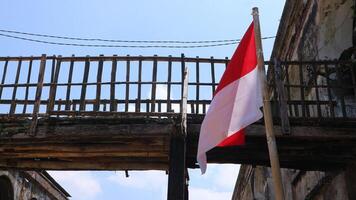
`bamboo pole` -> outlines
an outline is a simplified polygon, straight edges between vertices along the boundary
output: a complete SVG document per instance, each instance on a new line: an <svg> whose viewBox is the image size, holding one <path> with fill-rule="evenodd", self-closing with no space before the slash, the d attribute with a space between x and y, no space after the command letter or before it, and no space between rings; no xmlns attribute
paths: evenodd
<svg viewBox="0 0 356 200"><path fill-rule="evenodd" d="M276 200L284 200L284 195L279 160L278 154L275 137L273 129L273 125L271 108L266 77L262 47L259 18L258 8L254 7L252 12L253 18L255 35L255 39L257 54L258 66L260 73L261 82L263 93L263 104L264 120L265 124L267 141L271 166L272 172L272 176L274 185L275 193Z"/></svg>

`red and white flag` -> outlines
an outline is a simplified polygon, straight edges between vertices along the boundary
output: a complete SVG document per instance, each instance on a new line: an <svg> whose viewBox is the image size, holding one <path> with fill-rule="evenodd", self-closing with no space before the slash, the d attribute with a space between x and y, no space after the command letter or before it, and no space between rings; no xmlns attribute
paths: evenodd
<svg viewBox="0 0 356 200"><path fill-rule="evenodd" d="M197 156L197 160L204 175L207 164L206 152L217 146L224 146L241 145L245 143L244 128L260 119L263 115L260 109L262 106L262 92L257 63L254 28L254 24L251 23L230 61L222 77L213 97L211 104L201 126Z"/></svg>

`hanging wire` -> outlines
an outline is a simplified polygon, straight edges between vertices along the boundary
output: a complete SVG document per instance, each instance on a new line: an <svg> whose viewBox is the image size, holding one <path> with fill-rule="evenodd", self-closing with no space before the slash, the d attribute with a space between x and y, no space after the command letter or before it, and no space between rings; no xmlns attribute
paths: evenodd
<svg viewBox="0 0 356 200"><path fill-rule="evenodd" d="M0 36L28 41L40 43L56 45L67 46L91 47L103 47L132 48L199 48L210 47L223 46L236 44L239 42L220 43L216 44L198 45L181 45L183 46L177 45L116 45L96 44L86 44L72 43L54 42L42 40L33 39L29 38L14 36L0 33Z"/></svg>
<svg viewBox="0 0 356 200"><path fill-rule="evenodd" d="M205 43L223 43L234 42L238 42L242 39L233 39L213 40L206 40L188 41L168 40L123 40L111 39L91 38L83 38L75 37L59 36L53 35L41 34L25 32L16 31L0 29L0 32L18 34L24 35L41 37L52 38L69 40L88 41L112 42L123 43L171 43L184 44ZM263 39L268 39L275 38L275 36L269 36L271 37L266 37Z"/></svg>
<svg viewBox="0 0 356 200"><path fill-rule="evenodd" d="M181 41L175 40L123 40L109 39L91 38L87 38L71 37L50 35L24 32L0 29L0 36L16 39L34 42L46 44L66 46L89 47L105 47L128 48L197 48L214 47L232 45L239 43L242 39L236 39L214 40ZM17 34L31 36L47 38L51 38L68 40L85 41L89 41L93 42L94 41L118 43L145 43L151 45L125 45L103 44L94 44L72 43L35 39L21 36L11 35L13 34ZM262 39L271 39L276 37L274 36L267 37L263 37ZM199 44L197 45L176 45L178 44ZM158 43L163 44L171 44L169 45L154 45ZM9 33L11 34L4 34Z"/></svg>

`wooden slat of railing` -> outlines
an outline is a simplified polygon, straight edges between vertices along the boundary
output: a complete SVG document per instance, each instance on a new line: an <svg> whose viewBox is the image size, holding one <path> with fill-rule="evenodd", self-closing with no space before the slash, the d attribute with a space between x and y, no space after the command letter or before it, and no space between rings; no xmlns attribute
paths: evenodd
<svg viewBox="0 0 356 200"><path fill-rule="evenodd" d="M55 70L57 57L54 55L53 55L51 59L52 60L52 64L51 67L52 65L51 70L51 77L50 82L53 83L54 78L54 74ZM48 57L47 58L48 60Z"/></svg>
<svg viewBox="0 0 356 200"><path fill-rule="evenodd" d="M130 83L129 85L130 79L130 61L131 60L127 59L126 64L126 81L125 86L126 84L125 91L125 112L128 112L129 108L129 93ZM128 54L127 57L130 57Z"/></svg>
<svg viewBox="0 0 356 200"><path fill-rule="evenodd" d="M88 55L87 58L85 62L85 66L83 79L82 84L83 84L82 87L80 101L80 106L79 110L81 111L85 111L85 106L86 108L85 102L86 92L88 79L90 68L90 58Z"/></svg>
<svg viewBox="0 0 356 200"><path fill-rule="evenodd" d="M206 114L206 105L207 107L206 103L204 103L202 104L203 110L203 114Z"/></svg>
<svg viewBox="0 0 356 200"><path fill-rule="evenodd" d="M28 134L31 135L35 135L36 129L37 127L39 110L41 102L41 97L43 85L45 71L46 61L46 54L43 54L41 58L40 68L39 71L38 82L36 90L35 100L32 117L32 123L29 130Z"/></svg>
<svg viewBox="0 0 356 200"><path fill-rule="evenodd" d="M22 114L26 113L28 101L29 90L29 86L28 86L30 82L31 78L32 70L33 60L31 60L30 59L29 64L27 75L26 85L27 84L25 91L25 95L23 109L22 113L24 113Z"/></svg>
<svg viewBox="0 0 356 200"><path fill-rule="evenodd" d="M339 64L337 64L339 63L335 64L336 72L337 82L338 88L341 92L340 93L340 101L342 113L342 117L346 118L347 116L346 107L345 103L344 90L346 90L345 86L344 88L343 86L342 73L340 68L341 68Z"/></svg>
<svg viewBox="0 0 356 200"><path fill-rule="evenodd" d="M321 108L321 106L319 102L320 102L319 90L317 76L317 70L318 70L316 66L316 65L313 64L312 67L314 72L313 76L314 80L312 81L314 81L314 85L317 104L317 109L318 117L322 117Z"/></svg>
<svg viewBox="0 0 356 200"><path fill-rule="evenodd" d="M52 70L52 74L51 83L50 89L49 96L49 102L47 112L50 112L54 110L55 98L56 97L57 85L60 71L61 63L61 57L60 54L56 60L57 61L55 65L55 70L54 74ZM53 62L54 64L54 61ZM53 71L53 68L52 69Z"/></svg>
<svg viewBox="0 0 356 200"><path fill-rule="evenodd" d="M157 74L157 60L154 60L153 63L152 79L151 96L151 112L155 112L156 95L156 90ZM154 55L155 57L158 55Z"/></svg>
<svg viewBox="0 0 356 200"><path fill-rule="evenodd" d="M284 83L284 85L287 89L287 100L290 101L291 101L291 93L290 88L289 84L290 86L289 75L289 65L287 64L283 65L285 66L285 77L286 83ZM292 111L293 110L291 105L287 105L289 106L289 110L290 116L293 116Z"/></svg>
<svg viewBox="0 0 356 200"><path fill-rule="evenodd" d="M181 62L180 60L181 64L181 84L182 82L181 87L181 96L180 96L182 99L183 95L183 88L184 90L182 83L183 85L184 79L185 63L185 55L183 54L181 54ZM182 102L180 104L180 112L182 111L183 107Z"/></svg>
<svg viewBox="0 0 356 200"><path fill-rule="evenodd" d="M274 74L274 78L277 92L279 101L278 102L279 107L280 111L280 116L282 128L282 133L286 134L290 134L290 125L288 116L288 112L287 99L285 93L284 87L282 79L282 68L279 61L276 58L274 61L274 71L273 69Z"/></svg>
<svg viewBox="0 0 356 200"><path fill-rule="evenodd" d="M354 67L356 66L352 65L348 65L350 69L352 81L353 88L354 94L354 100L356 100L356 82L355 71Z"/></svg>
<svg viewBox="0 0 356 200"><path fill-rule="evenodd" d="M10 61L6 60L4 65L2 77L1 84L3 85L5 82L7 72L8 64L8 62ZM0 87L0 100L2 96L3 87Z"/></svg>
<svg viewBox="0 0 356 200"><path fill-rule="evenodd" d="M196 84L197 82L196 89L196 100L197 100L195 113L198 114L199 112L199 103L198 103L200 96L199 97L200 91L200 87L199 82L200 84L199 78L200 74L199 76L200 72L199 71L200 66L199 68L199 62L197 61L196 64ZM197 55L197 59L198 61L199 57Z"/></svg>
<svg viewBox="0 0 356 200"><path fill-rule="evenodd" d="M101 90L102 75L103 67L103 60L99 60L98 65L97 75L97 79L96 96L96 101L94 105L94 111L99 111L100 107ZM99 55L102 57L103 57L103 55Z"/></svg>
<svg viewBox="0 0 356 200"><path fill-rule="evenodd" d="M330 114L332 118L335 118L335 114L334 107L332 103L333 98L332 96L330 84L331 84L329 78L326 78L327 84L330 87L327 87L328 98L330 110ZM324 64L324 69L327 75L328 73L329 75L330 69L329 71L329 66L326 64Z"/></svg>
<svg viewBox="0 0 356 200"><path fill-rule="evenodd" d="M11 115L15 113L16 105L16 101L17 85L19 81L20 73L21 71L22 61L21 58L18 62L16 74L15 79L15 85L13 89L12 96L12 100L9 114Z"/></svg>
<svg viewBox="0 0 356 200"><path fill-rule="evenodd" d="M215 67L214 63L214 59L213 55L210 59L211 72L212 88L212 96L214 95L215 91Z"/></svg>
<svg viewBox="0 0 356 200"><path fill-rule="evenodd" d="M225 65L225 70L227 67L229 62L229 58L227 57L225 57L225 63L224 61Z"/></svg>
<svg viewBox="0 0 356 200"><path fill-rule="evenodd" d="M142 78L142 60L139 60L138 67L138 79L137 88L138 86L137 93L137 99L136 108L136 112L141 112L141 90L142 84L141 86Z"/></svg>
<svg viewBox="0 0 356 200"><path fill-rule="evenodd" d="M190 113L193 114L195 110L194 107L194 103L189 103L190 107Z"/></svg>
<svg viewBox="0 0 356 200"><path fill-rule="evenodd" d="M172 64L171 57L173 56L169 55L168 65L168 69L167 86L167 112L171 112L172 108L171 107L171 89L172 73Z"/></svg>
<svg viewBox="0 0 356 200"><path fill-rule="evenodd" d="M74 61L74 55L72 55L72 60L70 61L69 72L68 79L68 83L67 88L66 95L65 110L70 110L71 104L70 97L71 91L72 79L73 75Z"/></svg>
<svg viewBox="0 0 356 200"><path fill-rule="evenodd" d="M302 117L306 117L306 105L304 103L305 99L305 95L304 90L305 90L304 83L303 68L303 64L301 61L299 64L299 78L301 87L300 88L300 95L302 102Z"/></svg>
<svg viewBox="0 0 356 200"><path fill-rule="evenodd" d="M117 104L115 102L115 83L116 77L117 65L117 61L116 59L117 55L114 55L112 62L111 76L110 89L110 101L111 99L110 106L110 111L112 112L117 110Z"/></svg>

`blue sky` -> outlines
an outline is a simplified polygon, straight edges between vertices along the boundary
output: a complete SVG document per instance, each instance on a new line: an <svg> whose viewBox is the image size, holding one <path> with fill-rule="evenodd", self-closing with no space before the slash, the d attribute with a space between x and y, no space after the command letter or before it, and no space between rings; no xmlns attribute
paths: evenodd
<svg viewBox="0 0 356 200"><path fill-rule="evenodd" d="M252 19L251 15L251 9L256 6L260 8L262 36L275 36L284 4L284 0L269 1L265 0L222 0L218 1L208 0L173 0L169 1L159 0L144 1L134 0L127 1L109 0L51 0L38 0L34 1L22 0L1 0L0 29L14 30L28 32L88 38L122 39L133 40L201 40L234 39L241 38ZM58 172L50 172L64 187L73 196L73 200L105 199L109 200L122 199L143 199L147 200L166 199L167 179L165 172L156 171L130 172L130 178L125 178L124 172L97 172L93 171L73 172ZM147 49L133 48L90 48L47 45L0 37L0 56L23 56L47 54L69 56L73 54L80 56L87 55L110 55L114 54L123 55L158 55L165 56L169 55L178 56L183 53L187 56L214 57L219 58L230 57L237 46L233 45L220 47L186 49L167 49L151 48ZM202 199L219 200L231 198L232 191L237 177L239 165L209 165L207 175L201 176L199 170L190 170L190 199ZM265 59L269 58L273 45L274 39L263 41Z"/></svg>

